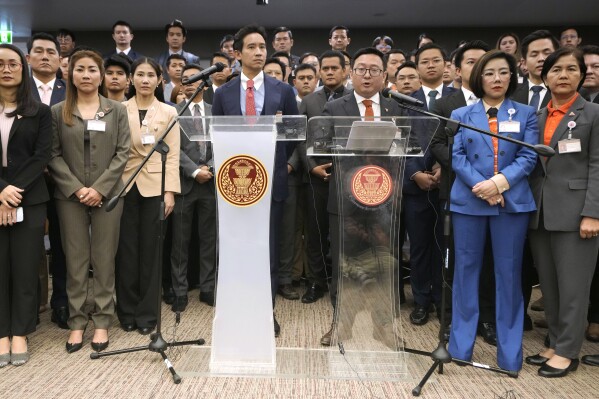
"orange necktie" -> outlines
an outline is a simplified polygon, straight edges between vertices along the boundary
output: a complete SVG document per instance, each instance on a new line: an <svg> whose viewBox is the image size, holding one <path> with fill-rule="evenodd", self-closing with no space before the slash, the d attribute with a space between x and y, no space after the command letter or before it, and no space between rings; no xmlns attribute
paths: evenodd
<svg viewBox="0 0 599 399"><path fill-rule="evenodd" d="M498 126L497 115L498 111L496 107L491 107L487 112L489 119L489 126L491 132L497 134L498 130ZM494 152L494 175L498 174L498 138L492 137L493 148Z"/></svg>
<svg viewBox="0 0 599 399"><path fill-rule="evenodd" d="M365 120L368 121L374 121L374 111L372 105L372 100L366 99L365 98L362 102L365 106Z"/></svg>

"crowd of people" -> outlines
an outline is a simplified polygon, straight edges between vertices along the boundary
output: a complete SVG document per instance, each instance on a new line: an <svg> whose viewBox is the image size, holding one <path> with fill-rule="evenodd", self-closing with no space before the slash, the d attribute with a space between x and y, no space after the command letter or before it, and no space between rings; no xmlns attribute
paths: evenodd
<svg viewBox="0 0 599 399"><path fill-rule="evenodd" d="M471 362L476 335L497 348L497 363L502 369L518 372L524 362L538 366L540 377L562 377L577 369L583 339L599 342L599 292L596 268L599 237L599 46L583 45L575 28L564 29L557 38L547 30L534 31L521 40L514 32L500 35L494 48L481 40L463 41L449 53L426 34L419 35L416 49L407 52L395 47L391 36L376 36L371 46L349 54L350 30L342 25L330 29L330 51L294 55L292 30L283 26L272 32L270 53L265 29L248 25L217 43L209 64L223 63L226 68L211 75L210 83L196 94L199 82L187 83L187 79L203 70L198 56L183 50L188 30L178 19L164 26L168 49L153 59L132 50L133 30L125 20L113 25L114 50L105 54L76 43L75 33L62 28L56 35L38 32L29 39L26 56L16 45L0 44L0 124L2 165L0 177L0 367L22 365L30 359L27 341L46 306L47 276L44 235L48 233L51 255L49 270L52 276L51 321L70 332L65 346L68 353L80 351L89 319L86 304L90 274L93 278L92 349L99 352L109 347L109 328L116 313L123 331L150 334L157 324L159 293L175 313L187 310L189 290L200 288L199 301L214 307L218 261L214 169L211 143L189 141L187 132L207 130L206 123L181 120L164 139L170 148L166 161L164 206L161 210L161 155L155 152L109 213L102 205L120 192L164 131L186 104L185 116L256 115L287 115L364 117L411 116L380 94L385 87L420 100L427 111L521 141L524 145L488 137L464 127L457 130L453 145L443 122L434 132L415 124L412 135L424 152L422 157L407 158L403 176L398 247L409 237L409 252L399 261L409 261L413 308L408 319L415 325L427 324L431 312L442 313L442 283L453 284L447 295L445 336L452 357ZM340 261L339 213L334 185L336 172L330 157L309 158L306 144L277 144L270 219L270 267L273 307L277 296L310 304L329 294L335 308ZM544 351L524 357L522 350L523 331L534 329L528 311L532 287L539 282L543 297L532 306L545 311L547 334ZM441 210L451 211L453 225L450 270L443 275ZM168 220L164 256L159 260L161 219ZM330 346L338 323L335 317L319 343ZM532 148L539 143L555 149L555 156L539 156ZM581 361L598 367L599 355L587 354ZM282 329L273 315L276 337Z"/></svg>

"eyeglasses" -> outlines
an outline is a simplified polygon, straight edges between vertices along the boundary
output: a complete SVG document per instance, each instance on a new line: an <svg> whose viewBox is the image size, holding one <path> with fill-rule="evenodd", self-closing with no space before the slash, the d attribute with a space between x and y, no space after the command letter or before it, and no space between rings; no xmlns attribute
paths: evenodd
<svg viewBox="0 0 599 399"><path fill-rule="evenodd" d="M22 65L21 63L11 62L6 64L2 62L0 62L0 71L3 71L5 68L5 66L8 66L9 71L15 72L21 69Z"/></svg>
<svg viewBox="0 0 599 399"><path fill-rule="evenodd" d="M561 35L561 40L569 40L569 39L573 40L578 38L578 36L576 35L563 35L562 37Z"/></svg>
<svg viewBox="0 0 599 399"><path fill-rule="evenodd" d="M493 71L489 70L490 71L484 71L482 75L483 78L487 80L494 80L496 76L498 76L500 80L507 80L511 77L511 72L508 70Z"/></svg>
<svg viewBox="0 0 599 399"><path fill-rule="evenodd" d="M369 72L371 77L376 77L380 76L383 72L383 70L378 68L356 68L353 70L356 75L361 76L365 76L366 72Z"/></svg>

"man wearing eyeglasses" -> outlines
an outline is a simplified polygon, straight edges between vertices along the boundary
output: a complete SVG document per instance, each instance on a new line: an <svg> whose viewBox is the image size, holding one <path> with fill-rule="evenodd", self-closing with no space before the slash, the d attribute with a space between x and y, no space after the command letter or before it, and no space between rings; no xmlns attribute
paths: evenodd
<svg viewBox="0 0 599 399"><path fill-rule="evenodd" d="M373 48L363 48L354 53L351 75L354 90L353 93L326 103L322 116L345 117L361 117L367 120L388 116L398 116L402 113L397 103L381 96L380 92L384 87L386 79L386 67L383 53ZM332 277L330 289L331 300L334 307L337 307L337 281L340 270L340 253L341 237L339 236L342 213L338 205L338 194L335 180L338 178L333 170L329 187L328 206L332 262ZM360 234L350 228L346 231L348 238L344 240L345 252L348 254L365 245L373 249L377 246L371 241L372 236L365 240L356 238ZM321 344L330 345L335 323L335 319L330 330L321 338ZM355 216L345 205L343 211L344 216L350 213ZM348 245L349 240L354 240L357 245ZM354 217L344 218L345 225L348 226L347 221ZM377 226L370 226L373 232ZM361 209L355 209L359 213Z"/></svg>
<svg viewBox="0 0 599 399"><path fill-rule="evenodd" d="M560 47L580 47L582 40L578 32L575 28L568 27L561 32L560 37Z"/></svg>
<svg viewBox="0 0 599 399"><path fill-rule="evenodd" d="M410 238L410 278L415 305L410 317L411 324L424 325L428 320L428 314L433 304L439 309L441 308L441 247L441 229L442 223L439 218L440 212L438 199L441 176L440 166L435 160L428 147L436 126L423 121L414 125L410 136L411 146L419 147L424 152L423 157L415 157L406 159L403 187L403 212L402 221ZM422 84L421 88L411 95L424 103L424 110L432 109L436 101L453 93L455 89L444 86L443 82L446 54L441 47L433 43L427 43L420 47L415 54L415 60ZM412 111L411 116L423 116Z"/></svg>

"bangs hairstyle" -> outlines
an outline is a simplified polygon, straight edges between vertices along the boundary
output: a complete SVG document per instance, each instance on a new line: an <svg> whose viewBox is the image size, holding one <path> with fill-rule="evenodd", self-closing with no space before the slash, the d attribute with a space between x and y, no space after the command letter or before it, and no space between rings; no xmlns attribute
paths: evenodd
<svg viewBox="0 0 599 399"><path fill-rule="evenodd" d="M243 45L245 37L253 33L257 33L261 35L266 43L267 41L267 35L266 31L263 26L253 25L247 25L242 28L235 34L234 38L234 42L233 46L234 50L241 52L243 48Z"/></svg>
<svg viewBox="0 0 599 399"><path fill-rule="evenodd" d="M89 50L79 50L73 52L69 58L68 79L66 83L66 89L65 103L62 112L63 121L68 126L73 126L73 114L77 105L78 96L78 92L73 80L73 75L74 65L80 60L84 58L89 58L93 60L97 66L100 72L102 81L103 80L105 71L102 56L97 51ZM102 84L99 84L98 91L100 92Z"/></svg>
<svg viewBox="0 0 599 399"><path fill-rule="evenodd" d="M576 48L566 47L562 47L557 50L548 56L545 61L541 73L541 78L545 84L546 78L548 74L551 69L557 62L560 58L568 56L573 56L577 62L581 73L581 79L578 86L577 91L581 88L586 76L587 69L586 65L584 61L584 57L583 53L580 49Z"/></svg>
<svg viewBox="0 0 599 399"><path fill-rule="evenodd" d="M508 88L505 94L506 98L510 97L516 89L518 84L517 67L515 58L511 55L495 49L484 54L475 64L472 70L469 82L471 90L475 96L482 99L484 97L485 93L483 89L483 72L486 66L491 60L498 59L504 59L508 63L510 74L510 80Z"/></svg>
<svg viewBox="0 0 599 399"><path fill-rule="evenodd" d="M132 80L129 91L129 98L132 98L136 96L136 90L133 81L136 70L139 66L143 64L149 64L156 73L158 81L157 87L154 92L155 97L161 102L165 102L164 94L161 82L162 82L162 69L158 63L154 59L147 57L142 57L134 61L131 67L131 80Z"/></svg>
<svg viewBox="0 0 599 399"><path fill-rule="evenodd" d="M17 47L11 44L0 44L0 48L8 49L16 53L20 63L21 63L21 82L17 88L16 99L17 106L14 111L6 114L9 117L13 117L17 115L32 116L36 113L39 107L32 94L32 87L28 64L22 51Z"/></svg>

